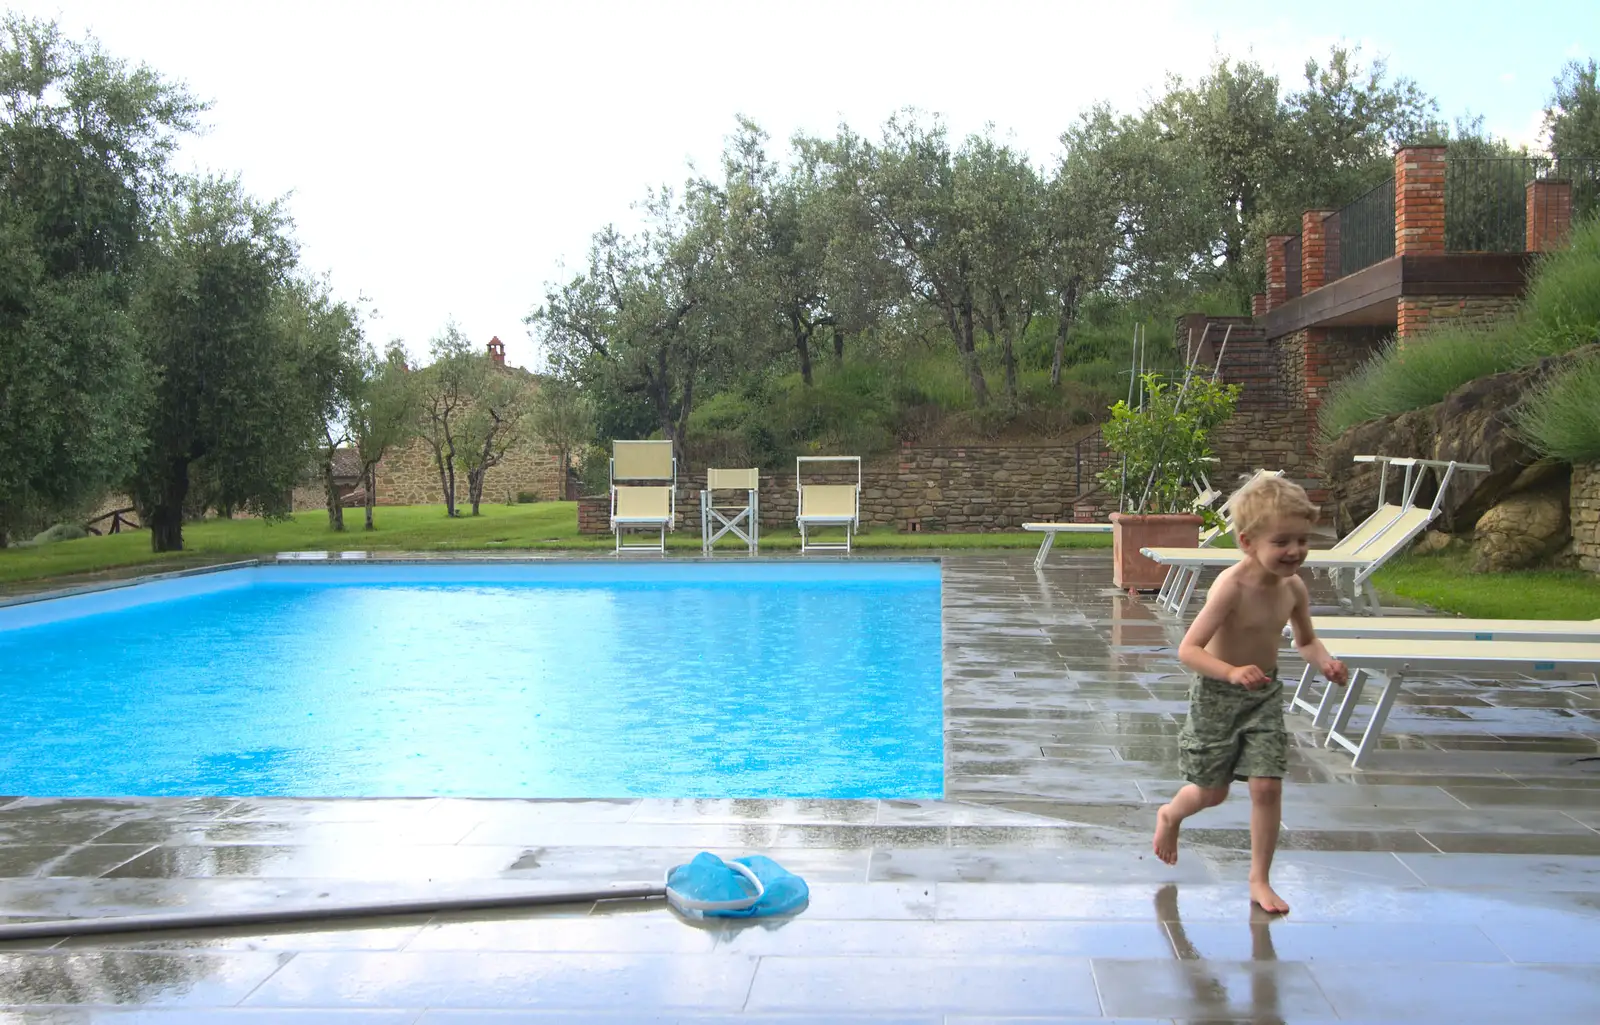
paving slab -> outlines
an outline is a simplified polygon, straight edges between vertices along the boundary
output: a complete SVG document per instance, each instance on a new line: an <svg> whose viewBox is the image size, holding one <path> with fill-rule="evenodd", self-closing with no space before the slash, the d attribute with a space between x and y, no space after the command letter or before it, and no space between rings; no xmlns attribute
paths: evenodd
<svg viewBox="0 0 1600 1025"><path fill-rule="evenodd" d="M944 800L563 800L202 798L73 800L0 797L0 919L270 908L653 882L701 849L768 853L811 883L811 904L795 917L748 923L686 923L657 900L588 902L522 910L17 942L0 951L0 1023L444 1025L534 1023L997 1025L1175 1021L1593 1022L1600 982L1600 690L1431 675L1406 696L1370 769L1358 770L1298 713L1288 716L1292 745L1275 882L1294 910L1270 920L1247 901L1249 801L1244 794L1187 822L1176 867L1150 855L1155 808L1179 788L1176 745L1188 681L1174 651L1185 625L1110 587L1106 555L1062 552L1036 573L1029 553L954 553L944 561L946 775Z"/></svg>

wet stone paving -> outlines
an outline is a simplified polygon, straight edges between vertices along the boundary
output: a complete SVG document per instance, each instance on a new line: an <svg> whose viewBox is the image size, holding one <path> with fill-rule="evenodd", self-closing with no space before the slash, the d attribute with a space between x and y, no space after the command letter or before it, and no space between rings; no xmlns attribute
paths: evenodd
<svg viewBox="0 0 1600 1025"><path fill-rule="evenodd" d="M1185 708L1186 679L1175 657L1183 625L1112 589L1107 555L1063 552L1037 573L1028 553L958 554L945 558L946 801L147 800L0 799L0 913L6 920L260 908L652 883L697 852L767 853L811 883L811 905L792 919L695 926L654 901L605 902L548 909L13 943L0 949L0 1023L353 1023L397 1025L756 1021L978 1025L1096 1021L1454 1023L1600 1021L1600 695L1592 684L1428 678L1409 687L1369 768L1353 771L1347 752L1326 749L1304 714L1289 715L1293 747L1274 882L1294 911L1271 921L1247 903L1248 800L1241 794L1191 820L1175 868L1149 854L1155 808L1177 788L1176 736Z"/></svg>

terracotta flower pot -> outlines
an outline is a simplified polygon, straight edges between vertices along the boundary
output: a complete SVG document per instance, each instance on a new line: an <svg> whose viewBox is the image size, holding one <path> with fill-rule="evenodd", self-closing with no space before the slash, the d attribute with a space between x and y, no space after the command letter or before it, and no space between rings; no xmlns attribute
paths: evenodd
<svg viewBox="0 0 1600 1025"><path fill-rule="evenodd" d="M1168 572L1165 567L1143 556L1139 550L1146 547L1198 547L1199 530L1204 521L1200 516L1192 513L1139 515L1112 513L1110 517L1113 527L1114 583L1117 587L1130 590L1158 590Z"/></svg>

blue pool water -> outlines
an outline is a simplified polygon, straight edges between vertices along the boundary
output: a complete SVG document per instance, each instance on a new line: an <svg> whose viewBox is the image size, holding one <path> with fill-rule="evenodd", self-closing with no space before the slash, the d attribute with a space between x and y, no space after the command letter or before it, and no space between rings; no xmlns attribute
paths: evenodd
<svg viewBox="0 0 1600 1025"><path fill-rule="evenodd" d="M48 796L377 796L432 795L531 797L929 797L943 792L939 569L934 563L565 564L269 566L189 577L0 610L0 793Z"/></svg>

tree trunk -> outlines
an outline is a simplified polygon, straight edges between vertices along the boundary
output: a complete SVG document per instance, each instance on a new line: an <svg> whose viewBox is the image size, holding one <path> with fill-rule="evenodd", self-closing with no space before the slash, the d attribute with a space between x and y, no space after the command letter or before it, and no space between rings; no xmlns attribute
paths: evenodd
<svg viewBox="0 0 1600 1025"><path fill-rule="evenodd" d="M186 459L176 459L170 464L168 473L161 486L159 498L150 510L149 525L151 530L152 552L183 551L182 529L184 505L188 489L188 463Z"/></svg>
<svg viewBox="0 0 1600 1025"><path fill-rule="evenodd" d="M806 387L812 387L813 381L811 359L809 348L809 340L814 328L804 324L803 319L791 311L790 317L796 348L799 358L803 384Z"/></svg>
<svg viewBox="0 0 1600 1025"><path fill-rule="evenodd" d="M330 529L342 532L344 528L341 496L339 495L333 472L332 460L325 460L323 466L323 473L329 525Z"/></svg>
<svg viewBox="0 0 1600 1025"><path fill-rule="evenodd" d="M971 303L967 302L961 306L959 331L957 337L957 342L973 393L975 405L982 407L987 406L989 397L986 382L975 349L974 312Z"/></svg>
<svg viewBox="0 0 1600 1025"><path fill-rule="evenodd" d="M456 514L455 495L455 478L453 462L453 444L448 455L442 449L435 447L435 459L440 479L442 496L446 505L447 517L453 518Z"/></svg>
<svg viewBox="0 0 1600 1025"><path fill-rule="evenodd" d="M1054 342L1050 381L1052 388L1059 388L1060 384L1064 350L1068 328L1068 322L1064 314L1059 319Z"/></svg>
<svg viewBox="0 0 1600 1025"><path fill-rule="evenodd" d="M374 530L373 515L375 500L375 471L369 467L365 476L365 529L369 531Z"/></svg>
<svg viewBox="0 0 1600 1025"><path fill-rule="evenodd" d="M1051 388L1059 388L1063 365L1065 344L1075 317L1077 284L1075 280L1061 292L1061 306L1054 343L1051 374Z"/></svg>
<svg viewBox="0 0 1600 1025"><path fill-rule="evenodd" d="M468 471L469 497L472 516L476 517L480 515L480 505L488 466Z"/></svg>
<svg viewBox="0 0 1600 1025"><path fill-rule="evenodd" d="M844 337L843 332L836 327L832 329L834 357L836 364L842 364L843 360L844 346Z"/></svg>
<svg viewBox="0 0 1600 1025"><path fill-rule="evenodd" d="M995 308L998 331L1002 346L1002 359L1004 371L1004 385L1007 404L1014 409L1018 403L1018 393L1017 370L1014 346L1014 337L1012 320L1004 304L1004 300L997 290L992 290L991 297Z"/></svg>

